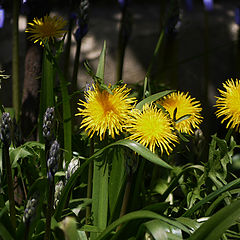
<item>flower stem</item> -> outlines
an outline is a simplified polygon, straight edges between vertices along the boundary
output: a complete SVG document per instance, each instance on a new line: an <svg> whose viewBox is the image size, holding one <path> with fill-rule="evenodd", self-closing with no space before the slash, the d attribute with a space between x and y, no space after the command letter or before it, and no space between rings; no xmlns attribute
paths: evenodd
<svg viewBox="0 0 240 240"><path fill-rule="evenodd" d="M3 159L5 159L5 164L7 177L8 191L9 204L10 210L10 218L14 229L16 226L16 213L15 209L14 192L13 183L12 174L11 165L9 155L9 146L8 146L4 144L3 147L3 155L4 153Z"/></svg>
<svg viewBox="0 0 240 240"><path fill-rule="evenodd" d="M227 133L225 137L225 141L228 143L233 132L233 128L229 128Z"/></svg>
<svg viewBox="0 0 240 240"><path fill-rule="evenodd" d="M125 215L127 211L127 207L130 194L131 187L132 183L133 175L131 171L128 175L127 181L124 194L122 205L119 218L120 218ZM121 225L119 225L116 230L117 232L121 227Z"/></svg>
<svg viewBox="0 0 240 240"><path fill-rule="evenodd" d="M93 170L93 162L90 162L88 170L88 179L87 194L87 198L91 198L92 196L92 186ZM86 208L86 224L89 224L89 220L91 213L91 208L92 207L88 206ZM90 140L90 155L91 157L94 153L94 140L92 137Z"/></svg>
<svg viewBox="0 0 240 240"><path fill-rule="evenodd" d="M53 207L54 197L54 176L52 176L52 178L49 182L49 191L48 202L46 216L46 222L45 233L44 240L50 240L51 228L51 220Z"/></svg>
<svg viewBox="0 0 240 240"><path fill-rule="evenodd" d="M15 111L15 115L17 120L19 119L20 110L20 106L19 83L19 40L18 25L18 21L19 7L18 0L13 0L13 24L12 31L13 35L12 50L12 97L13 107Z"/></svg>
<svg viewBox="0 0 240 240"><path fill-rule="evenodd" d="M74 62L73 74L72 79L72 86L73 92L77 90L77 79L79 66L79 62L81 49L81 40L77 41L77 46Z"/></svg>

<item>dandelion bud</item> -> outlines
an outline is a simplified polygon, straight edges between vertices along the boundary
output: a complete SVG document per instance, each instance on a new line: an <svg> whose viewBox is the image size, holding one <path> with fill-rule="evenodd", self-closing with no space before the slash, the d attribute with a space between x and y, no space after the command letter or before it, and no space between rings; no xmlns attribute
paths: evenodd
<svg viewBox="0 0 240 240"><path fill-rule="evenodd" d="M26 207L24 211L23 222L25 223L29 223L34 216L36 212L36 207L38 202L37 199L37 194L34 194L34 196L28 200Z"/></svg>
<svg viewBox="0 0 240 240"><path fill-rule="evenodd" d="M56 209L56 205L57 206L62 192L64 185L63 181L62 180L58 182L58 184L57 182L55 186L54 201L54 206Z"/></svg>
<svg viewBox="0 0 240 240"><path fill-rule="evenodd" d="M43 138L44 136L47 140L51 140L51 139L53 135L53 131L55 123L54 121L55 117L55 114L54 107L49 107L51 108L47 108L47 109L44 116L43 121Z"/></svg>
<svg viewBox="0 0 240 240"><path fill-rule="evenodd" d="M56 139L52 144L50 148L49 155L47 162L47 165L49 172L52 174L50 175L54 175L57 171L59 158L60 158L59 144Z"/></svg>
<svg viewBox="0 0 240 240"><path fill-rule="evenodd" d="M11 142L11 130L12 122L10 116L11 115L7 112L4 112L2 115L1 121L0 124L1 128L0 129L0 138L3 143L8 146L10 146Z"/></svg>
<svg viewBox="0 0 240 240"><path fill-rule="evenodd" d="M76 157L74 157L70 162L68 166L68 168L66 172L66 180L68 181L69 179L72 175L80 166L80 162L78 158Z"/></svg>

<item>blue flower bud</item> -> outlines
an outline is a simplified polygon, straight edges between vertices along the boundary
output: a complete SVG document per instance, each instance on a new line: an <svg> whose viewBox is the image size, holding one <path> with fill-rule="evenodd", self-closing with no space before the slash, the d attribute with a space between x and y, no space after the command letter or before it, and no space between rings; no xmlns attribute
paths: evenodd
<svg viewBox="0 0 240 240"><path fill-rule="evenodd" d="M5 11L2 7L1 5L0 7L0 28L3 28L4 24L5 16Z"/></svg>
<svg viewBox="0 0 240 240"><path fill-rule="evenodd" d="M82 26L79 26L74 34L76 41L81 41L82 38L87 34L88 30L88 25L86 24Z"/></svg>
<svg viewBox="0 0 240 240"><path fill-rule="evenodd" d="M204 6L206 11L212 11L214 9L214 5L213 0L203 0Z"/></svg>
<svg viewBox="0 0 240 240"><path fill-rule="evenodd" d="M235 13L235 17L236 25L237 23L240 27L240 6L236 8Z"/></svg>

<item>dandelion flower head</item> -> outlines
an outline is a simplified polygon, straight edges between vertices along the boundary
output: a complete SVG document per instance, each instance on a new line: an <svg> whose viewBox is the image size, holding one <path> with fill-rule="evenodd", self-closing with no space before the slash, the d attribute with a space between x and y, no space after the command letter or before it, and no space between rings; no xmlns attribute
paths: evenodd
<svg viewBox="0 0 240 240"><path fill-rule="evenodd" d="M231 79L222 84L225 89L225 91L219 89L220 96L215 98L217 98L216 105L215 105L218 109L216 112L216 116L219 117L225 116L223 117L222 124L224 121L228 121L227 126L225 127L230 128L228 127L239 129L240 121L240 80L236 79L236 82L232 79Z"/></svg>
<svg viewBox="0 0 240 240"><path fill-rule="evenodd" d="M184 133L191 134L193 133L193 129L198 128L199 124L201 123L203 118L202 117L200 113L202 110L200 103L200 102L195 100L195 98L191 98L191 97L188 93L178 92L174 92L165 96L160 100L159 99L159 104L163 106L167 111L172 119L177 121L178 120L182 118L183 119L178 122L176 122L175 127L179 132ZM186 116L186 118L183 117Z"/></svg>
<svg viewBox="0 0 240 240"><path fill-rule="evenodd" d="M85 128L88 134L91 138L96 132L99 136L101 141L105 136L106 132L113 138L123 132L123 128L125 121L129 118L129 114L136 102L136 99L128 97L131 89L127 88L126 84L115 88L112 90L112 94L105 90L100 89L99 85L93 84L89 90L85 92L85 97L86 101L81 101L77 104L82 107L77 109L80 111L75 115L79 115L83 117L82 123L80 128Z"/></svg>
<svg viewBox="0 0 240 240"><path fill-rule="evenodd" d="M67 32L64 29L67 23L62 17L53 16L53 17L47 15L42 18L39 19L34 17L33 22L28 23L28 26L25 31L31 35L28 38L34 42L34 43L39 42L40 44L41 45L50 40L54 41L57 38L61 38Z"/></svg>
<svg viewBox="0 0 240 240"><path fill-rule="evenodd" d="M168 154L173 150L174 142L178 142L178 138L173 132L173 127L169 118L162 110L157 108L155 104L144 104L142 111L135 109L132 112L132 116L129 121L126 127L130 134L129 139L134 140L147 147L153 152L155 152L155 148L159 146L161 153L165 152Z"/></svg>

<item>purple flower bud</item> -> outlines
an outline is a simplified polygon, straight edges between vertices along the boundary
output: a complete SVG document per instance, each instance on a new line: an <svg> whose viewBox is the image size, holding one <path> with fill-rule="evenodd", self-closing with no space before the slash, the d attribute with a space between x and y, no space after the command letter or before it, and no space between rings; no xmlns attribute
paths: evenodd
<svg viewBox="0 0 240 240"><path fill-rule="evenodd" d="M240 6L236 8L235 13L235 17L236 25L237 23L240 27Z"/></svg>
<svg viewBox="0 0 240 240"><path fill-rule="evenodd" d="M82 38L87 34L88 30L88 25L86 24L83 25L78 27L74 35L76 40L77 41L81 41Z"/></svg>
<svg viewBox="0 0 240 240"><path fill-rule="evenodd" d="M203 0L204 6L206 11L212 11L214 7L212 6L214 5L213 0Z"/></svg>
<svg viewBox="0 0 240 240"><path fill-rule="evenodd" d="M4 25L5 13L4 9L0 6L0 28L3 28Z"/></svg>

